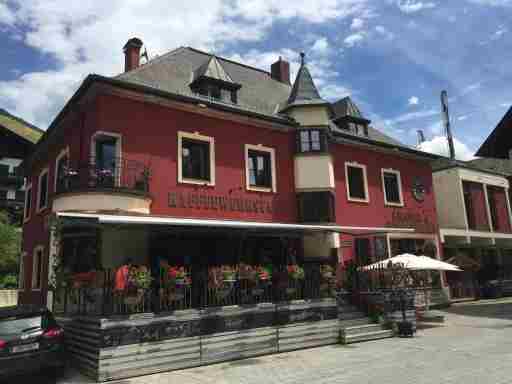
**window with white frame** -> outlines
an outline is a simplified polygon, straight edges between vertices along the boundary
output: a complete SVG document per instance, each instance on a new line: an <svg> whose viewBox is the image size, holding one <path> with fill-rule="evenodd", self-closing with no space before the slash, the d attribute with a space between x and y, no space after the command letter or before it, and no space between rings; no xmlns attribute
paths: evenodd
<svg viewBox="0 0 512 384"><path fill-rule="evenodd" d="M24 216L24 221L26 221L30 219L31 212L32 196L32 184L28 184L25 193L25 197Z"/></svg>
<svg viewBox="0 0 512 384"><path fill-rule="evenodd" d="M65 189L66 172L69 165L69 150L70 149L66 148L57 156L55 164L55 172L54 189L55 193L63 192Z"/></svg>
<svg viewBox="0 0 512 384"><path fill-rule="evenodd" d="M246 173L246 186L248 190L271 192L276 192L276 177L275 154L274 148L265 147L260 145L252 145L246 144L245 147Z"/></svg>
<svg viewBox="0 0 512 384"><path fill-rule="evenodd" d="M37 207L37 211L39 212L48 207L48 168L47 168L41 172L38 179L38 192Z"/></svg>
<svg viewBox="0 0 512 384"><path fill-rule="evenodd" d="M382 180L384 196L384 200L386 205L399 206L403 206L403 198L400 172L396 170L388 169L382 169Z"/></svg>
<svg viewBox="0 0 512 384"><path fill-rule="evenodd" d="M15 200L16 198L16 191L14 190L7 190L7 192L6 196L7 200Z"/></svg>
<svg viewBox="0 0 512 384"><path fill-rule="evenodd" d="M214 138L195 133L181 132L178 132L178 182L183 183L210 185L215 185L215 161Z"/></svg>
<svg viewBox="0 0 512 384"><path fill-rule="evenodd" d="M36 290L41 289L43 272L44 248L43 246L36 246L33 253L32 274L32 289Z"/></svg>
<svg viewBox="0 0 512 384"><path fill-rule="evenodd" d="M345 172L346 178L347 196L349 201L360 202L369 202L366 166L358 163L345 163Z"/></svg>

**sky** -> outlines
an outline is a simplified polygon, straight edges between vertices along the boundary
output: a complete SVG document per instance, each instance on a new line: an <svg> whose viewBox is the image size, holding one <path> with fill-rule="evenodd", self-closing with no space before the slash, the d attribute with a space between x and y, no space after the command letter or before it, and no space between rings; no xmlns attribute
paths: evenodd
<svg viewBox="0 0 512 384"><path fill-rule="evenodd" d="M457 157L464 160L472 158L476 150L512 104L512 0L197 0L193 1L143 0L76 1L72 0L0 0L0 106L45 130L89 72L111 77L123 71L124 59L122 47L130 37L140 37L151 58L180 46L191 46L268 70L279 55L291 62L292 76L297 72L300 51L306 52L306 60L322 96L332 102L349 94L375 127L411 146L417 145L417 130L423 130L427 141L420 146L423 150L443 154L448 152L440 112L440 93L444 88L448 92L450 113Z"/></svg>

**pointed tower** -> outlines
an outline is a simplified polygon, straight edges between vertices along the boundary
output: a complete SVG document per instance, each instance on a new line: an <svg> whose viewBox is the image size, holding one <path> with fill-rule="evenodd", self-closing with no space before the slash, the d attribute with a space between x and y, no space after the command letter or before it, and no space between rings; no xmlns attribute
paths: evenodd
<svg viewBox="0 0 512 384"><path fill-rule="evenodd" d="M296 150L294 160L295 186L298 204L298 220L304 223L335 223L335 187L333 161L328 146L328 138L330 114L330 103L321 98L305 62L304 53L301 53L301 65L291 91L288 101L281 111L296 120L298 124L296 135ZM333 254L333 249L339 247L338 236L334 235L327 239L325 235L304 237L304 257L322 256L327 258Z"/></svg>

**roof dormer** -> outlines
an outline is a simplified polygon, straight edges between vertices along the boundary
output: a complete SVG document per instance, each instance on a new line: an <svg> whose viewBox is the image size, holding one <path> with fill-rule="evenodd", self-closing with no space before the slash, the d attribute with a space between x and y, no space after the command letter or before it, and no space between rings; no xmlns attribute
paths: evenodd
<svg viewBox="0 0 512 384"><path fill-rule="evenodd" d="M371 121L364 118L356 104L352 101L350 97L346 97L332 104L332 109L333 115L332 122L340 129L356 135L368 137L368 126Z"/></svg>
<svg viewBox="0 0 512 384"><path fill-rule="evenodd" d="M193 72L193 79L190 85L191 90L195 93L217 100L230 103L237 103L237 92L241 87L241 85L234 82L232 78L224 68L220 62L215 56L212 56Z"/></svg>

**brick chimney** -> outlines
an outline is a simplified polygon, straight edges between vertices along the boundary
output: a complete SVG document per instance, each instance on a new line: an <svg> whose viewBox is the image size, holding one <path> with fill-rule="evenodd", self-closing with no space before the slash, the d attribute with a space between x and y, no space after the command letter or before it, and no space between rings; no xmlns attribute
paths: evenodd
<svg viewBox="0 0 512 384"><path fill-rule="evenodd" d="M140 63L140 50L143 44L141 40L137 38L132 38L127 41L123 49L125 56L125 72L127 72L138 67Z"/></svg>
<svg viewBox="0 0 512 384"><path fill-rule="evenodd" d="M282 82L286 84L290 84L290 65L288 61L282 60L282 57L279 57L279 60L271 65L271 77L276 80Z"/></svg>

